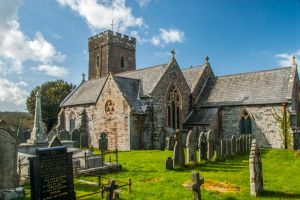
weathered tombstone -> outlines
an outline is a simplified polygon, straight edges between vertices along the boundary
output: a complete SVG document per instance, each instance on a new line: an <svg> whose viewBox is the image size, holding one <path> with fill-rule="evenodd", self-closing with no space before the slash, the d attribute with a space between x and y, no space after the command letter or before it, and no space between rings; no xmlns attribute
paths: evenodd
<svg viewBox="0 0 300 200"><path fill-rule="evenodd" d="M29 158L30 162L30 178L31 200L50 199L66 200L64 199L72 200L76 200L75 196L73 178L72 156L72 152L67 152L67 148L63 146L61 147L43 148L35 150L37 156Z"/></svg>
<svg viewBox="0 0 300 200"><path fill-rule="evenodd" d="M250 180L250 191L251 195L256 197L260 195L258 194L261 194L263 190L263 182L262 167L262 163L260 153L257 147L256 140L257 139L253 139L252 142L251 150L249 158L249 162Z"/></svg>
<svg viewBox="0 0 300 200"><path fill-rule="evenodd" d="M227 152L227 148L226 150L227 144L226 140L221 140L221 156L222 158L226 158Z"/></svg>
<svg viewBox="0 0 300 200"><path fill-rule="evenodd" d="M236 153L236 139L235 135L232 135L231 140L231 151L232 155L235 155Z"/></svg>
<svg viewBox="0 0 300 200"><path fill-rule="evenodd" d="M106 200L113 200L114 195L114 191L118 188L118 185L115 184L115 180L111 180L111 178L108 183L108 185L103 185L102 188L102 196L103 198L103 194L106 190L107 193Z"/></svg>
<svg viewBox="0 0 300 200"><path fill-rule="evenodd" d="M74 145L76 147L80 147L80 137L81 133L79 129L74 129L71 134L71 140L75 142Z"/></svg>
<svg viewBox="0 0 300 200"><path fill-rule="evenodd" d="M236 143L236 153L239 154L240 154L240 138L237 138Z"/></svg>
<svg viewBox="0 0 300 200"><path fill-rule="evenodd" d="M63 130L61 131L60 131L58 135L59 135L59 138L61 141L66 140L70 140L71 139L70 134L68 131Z"/></svg>
<svg viewBox="0 0 300 200"><path fill-rule="evenodd" d="M57 136L56 137L55 135L49 143L48 147L52 147L63 146L63 145L60 141Z"/></svg>
<svg viewBox="0 0 300 200"><path fill-rule="evenodd" d="M227 140L226 143L226 154L227 156L231 156L231 140Z"/></svg>
<svg viewBox="0 0 300 200"><path fill-rule="evenodd" d="M88 146L88 134L86 133L82 133L80 136L80 148L87 148Z"/></svg>
<svg viewBox="0 0 300 200"><path fill-rule="evenodd" d="M51 141L56 135L57 137L57 131L54 129L53 129L48 133L47 137L48 141Z"/></svg>
<svg viewBox="0 0 300 200"><path fill-rule="evenodd" d="M197 140L194 128L193 130L190 130L188 134L186 143L187 151L187 162L190 162L197 163L196 150L197 152Z"/></svg>
<svg viewBox="0 0 300 200"><path fill-rule="evenodd" d="M172 170L173 168L173 159L170 157L168 157L166 161L165 166L166 170Z"/></svg>
<svg viewBox="0 0 300 200"><path fill-rule="evenodd" d="M103 152L107 151L108 149L108 143L107 134L104 132L103 131L100 135L99 144L99 150Z"/></svg>
<svg viewBox="0 0 300 200"><path fill-rule="evenodd" d="M180 131L179 129L175 131L175 133L174 138L175 142L173 154L173 165L174 167L178 166L183 167L185 166L185 159L184 152L184 148L182 144L182 136Z"/></svg>
<svg viewBox="0 0 300 200"><path fill-rule="evenodd" d="M213 142L214 142L213 138L213 134L211 130L210 129L207 133L207 156L208 160L211 160L213 158L214 152Z"/></svg>
<svg viewBox="0 0 300 200"><path fill-rule="evenodd" d="M198 140L199 157L199 161L203 160L207 160L207 144L206 140L205 133L201 132Z"/></svg>
<svg viewBox="0 0 300 200"><path fill-rule="evenodd" d="M165 149L168 150L173 150L174 146L174 141L173 136L169 137L166 137L165 145Z"/></svg>
<svg viewBox="0 0 300 200"><path fill-rule="evenodd" d="M193 193L193 199L196 200L201 200L201 188L200 188L201 186L204 182L204 178L202 177L200 177L199 172L193 172L191 177L192 183L190 187L190 189Z"/></svg>

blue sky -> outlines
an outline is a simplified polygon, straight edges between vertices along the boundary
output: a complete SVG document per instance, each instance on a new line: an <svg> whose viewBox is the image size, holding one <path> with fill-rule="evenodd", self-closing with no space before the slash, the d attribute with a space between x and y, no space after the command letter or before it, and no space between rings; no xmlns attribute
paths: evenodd
<svg viewBox="0 0 300 200"><path fill-rule="evenodd" d="M211 65L216 75L221 75L268 69L290 65L291 56L295 55L300 61L300 0L192 0L186 1L170 0L47 0L1 0L0 5L0 111L24 111L26 97L35 86L50 80L62 79L77 85L81 82L81 73L87 73L88 58L87 49L87 39L94 34L101 32L110 27L113 18L115 30L138 38L136 55L138 68L150 66L168 62L170 58L170 49L175 48L177 61L182 68L203 64L205 55L209 55Z"/></svg>

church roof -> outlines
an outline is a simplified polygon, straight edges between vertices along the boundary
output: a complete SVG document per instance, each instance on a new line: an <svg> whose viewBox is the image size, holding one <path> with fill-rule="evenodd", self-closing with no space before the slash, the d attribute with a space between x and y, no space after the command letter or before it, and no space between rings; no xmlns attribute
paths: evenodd
<svg viewBox="0 0 300 200"><path fill-rule="evenodd" d="M182 72L188 85L192 92L193 92L202 74L204 70L206 65L202 65L200 66L194 67L183 69L182 68Z"/></svg>
<svg viewBox="0 0 300 200"><path fill-rule="evenodd" d="M263 71L223 76L212 78L208 82L207 86L202 93L197 103L198 107L214 106L237 105L269 104L274 103L279 103L286 102L287 100L292 98L288 91L289 91L289 83L294 76L295 70L292 70L292 67L288 67L276 69Z"/></svg>
<svg viewBox="0 0 300 200"><path fill-rule="evenodd" d="M212 123L216 116L218 112L218 108L214 107L215 108L204 108L193 110L190 115L189 115L184 123L186 125L209 125Z"/></svg>
<svg viewBox="0 0 300 200"><path fill-rule="evenodd" d="M134 71L130 71L116 74L116 76L125 77L129 78L138 79L141 81L141 87L143 96L144 95L149 95L154 89L167 69L168 68L168 64L163 64L159 65L147 68L139 69Z"/></svg>
<svg viewBox="0 0 300 200"><path fill-rule="evenodd" d="M95 79L82 82L82 83L67 96L61 104L61 106L81 105L85 104L89 104L94 103L96 102L101 91L106 81L106 77L102 77L102 78Z"/></svg>

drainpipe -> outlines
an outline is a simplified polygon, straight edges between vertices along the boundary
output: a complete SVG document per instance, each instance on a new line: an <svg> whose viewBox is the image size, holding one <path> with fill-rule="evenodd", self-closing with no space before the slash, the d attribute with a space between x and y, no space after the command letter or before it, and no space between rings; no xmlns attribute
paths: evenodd
<svg viewBox="0 0 300 200"><path fill-rule="evenodd" d="M287 137L286 133L287 135L287 129L286 131L287 126L286 121L287 123L286 114L287 114L286 109L287 104L288 103L284 102L282 104L282 111L283 115L282 120L283 125L282 129L283 128L284 144L284 148L287 149Z"/></svg>

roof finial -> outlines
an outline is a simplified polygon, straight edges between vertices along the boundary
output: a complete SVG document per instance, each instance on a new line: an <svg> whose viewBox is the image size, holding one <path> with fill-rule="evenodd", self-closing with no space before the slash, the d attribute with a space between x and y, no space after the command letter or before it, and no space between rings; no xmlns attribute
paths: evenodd
<svg viewBox="0 0 300 200"><path fill-rule="evenodd" d="M296 56L294 54L292 57L292 64L293 66L297 66L296 60Z"/></svg>
<svg viewBox="0 0 300 200"><path fill-rule="evenodd" d="M207 54L205 57L205 63L208 64L209 62L209 58Z"/></svg>
<svg viewBox="0 0 300 200"><path fill-rule="evenodd" d="M86 74L82 73L82 82L86 81L85 80L85 75Z"/></svg>
<svg viewBox="0 0 300 200"><path fill-rule="evenodd" d="M171 50L172 58L173 60L175 57L175 53L174 49Z"/></svg>

